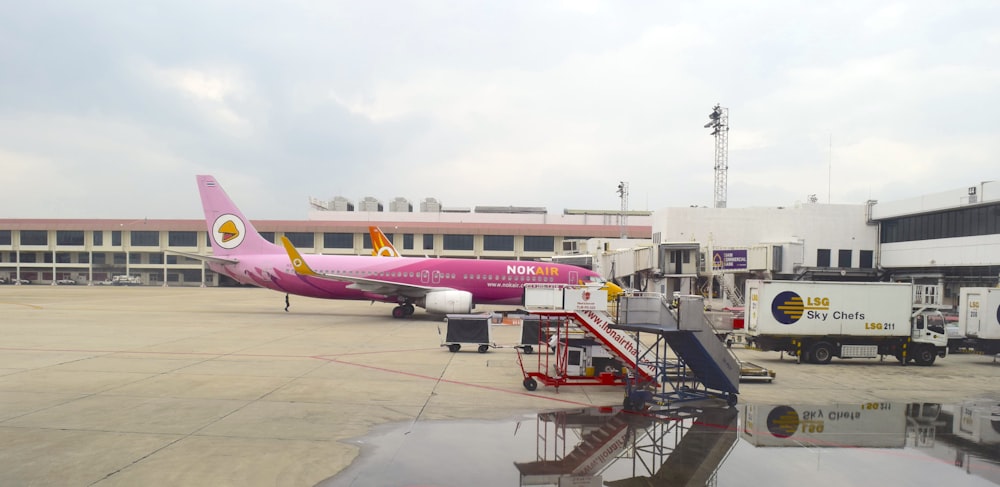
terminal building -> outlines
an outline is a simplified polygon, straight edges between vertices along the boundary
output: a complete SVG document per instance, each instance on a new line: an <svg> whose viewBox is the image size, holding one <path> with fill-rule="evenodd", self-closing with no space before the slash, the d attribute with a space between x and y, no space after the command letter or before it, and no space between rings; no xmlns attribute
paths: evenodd
<svg viewBox="0 0 1000 487"><path fill-rule="evenodd" d="M926 301L953 307L960 287L997 286L1000 273L1000 183L991 180L952 190L888 202L871 201L853 205L834 205L811 202L768 208L671 208L655 211L613 211L567 210L554 215L539 207L449 208L430 198L420 203L419 210L400 197L385 205L370 196L356 204L341 196L325 202L311 197L308 220L254 221L254 225L270 241L284 234L304 253L370 255L369 225L379 226L403 255L481 259L554 260L586 266L635 290L665 293L701 294L722 305L740 306L744 280L752 278L873 281L890 280L913 282ZM0 281L39 284L120 284L214 286L231 284L198 261L169 253L173 251L210 254L206 224L203 220L118 220L0 219Z"/></svg>

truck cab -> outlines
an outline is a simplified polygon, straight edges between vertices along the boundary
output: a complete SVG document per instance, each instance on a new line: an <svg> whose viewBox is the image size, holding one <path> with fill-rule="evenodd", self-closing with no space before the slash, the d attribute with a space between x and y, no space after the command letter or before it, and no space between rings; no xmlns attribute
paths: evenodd
<svg viewBox="0 0 1000 487"><path fill-rule="evenodd" d="M943 313L938 310L919 308L912 314L911 338L914 343L910 355L920 365L931 365L936 357L944 358L947 354L948 348L948 336L946 330L947 321Z"/></svg>

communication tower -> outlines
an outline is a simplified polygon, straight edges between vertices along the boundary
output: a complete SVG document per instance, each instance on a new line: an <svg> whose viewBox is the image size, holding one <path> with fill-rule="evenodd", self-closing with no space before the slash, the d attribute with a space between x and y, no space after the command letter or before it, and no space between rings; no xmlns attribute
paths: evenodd
<svg viewBox="0 0 1000 487"><path fill-rule="evenodd" d="M627 227L628 205L628 182L620 181L618 186L617 193L621 200L621 212L619 221L620 223L620 238L623 239L627 238Z"/></svg>
<svg viewBox="0 0 1000 487"><path fill-rule="evenodd" d="M726 208L727 202L728 144L728 134L729 130L728 117L728 109L717 103L709 115L710 121L703 127L714 129L710 134L715 137L714 194L714 208Z"/></svg>

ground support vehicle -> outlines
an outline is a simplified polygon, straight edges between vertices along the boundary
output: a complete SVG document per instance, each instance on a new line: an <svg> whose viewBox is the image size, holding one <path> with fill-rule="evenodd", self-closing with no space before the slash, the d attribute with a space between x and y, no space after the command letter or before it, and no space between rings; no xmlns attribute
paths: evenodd
<svg viewBox="0 0 1000 487"><path fill-rule="evenodd" d="M772 383L776 376L776 372L751 362L740 361L740 381L743 382L759 382L757 381Z"/></svg>
<svg viewBox="0 0 1000 487"><path fill-rule="evenodd" d="M608 312L607 290L594 286L579 286L540 284L524 285L524 306L528 314L538 318L539 324L535 339L522 338L520 342L538 344L540 350L536 358L523 357L531 351L524 347L517 347L518 359L524 378L522 385L529 391L535 390L540 383L547 386L578 385L624 385L623 367L633 368L637 365L631 362L636 355L634 336L612 328L614 320ZM638 372L644 378L652 377L653 370L639 365Z"/></svg>
<svg viewBox="0 0 1000 487"><path fill-rule="evenodd" d="M495 346L492 340L491 329L491 314L448 314L445 319L446 329L441 342L441 347L447 347L450 352L454 353L459 351L464 343L476 346L479 353L486 353L490 348ZM441 335L440 327L437 332Z"/></svg>
<svg viewBox="0 0 1000 487"><path fill-rule="evenodd" d="M802 361L821 364L829 363L832 358L873 358L893 356L903 364L912 361L919 365L932 365L937 357L946 357L948 342L944 327L945 319L939 311L919 308L914 311L912 285L905 283L857 282L824 282L748 280L746 291L748 299L745 315L749 346L764 350L788 352Z"/></svg>
<svg viewBox="0 0 1000 487"><path fill-rule="evenodd" d="M561 386L615 386L624 384L624 375L621 369L621 363L614 359L599 342L587 336L575 321L572 313L551 312L538 320L538 343L544 343L533 357L524 357L532 353L528 349L517 348L518 362L524 378L522 385L529 391L534 391L540 384L557 388Z"/></svg>
<svg viewBox="0 0 1000 487"><path fill-rule="evenodd" d="M619 314L621 322L611 327L633 333L636 341L632 348L638 352L633 361L637 368L628 377L623 405L626 409L636 411L653 411L668 408L675 404L712 398L722 399L731 406L737 404L741 369L739 361L727 346L717 339L710 323L704 315L703 300L700 296L681 296L677 308L672 307L660 296L645 294L624 296L620 299ZM638 365L655 370L649 377L638 373Z"/></svg>
<svg viewBox="0 0 1000 487"><path fill-rule="evenodd" d="M960 288L958 327L965 335L964 346L979 352L991 355L1000 354L1000 288Z"/></svg>

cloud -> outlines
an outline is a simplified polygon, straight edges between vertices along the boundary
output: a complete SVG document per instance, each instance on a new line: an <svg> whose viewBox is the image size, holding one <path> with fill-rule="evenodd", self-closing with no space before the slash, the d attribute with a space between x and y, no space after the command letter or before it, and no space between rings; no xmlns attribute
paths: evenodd
<svg viewBox="0 0 1000 487"><path fill-rule="evenodd" d="M36 3L19 5L0 19L0 59L7 67L0 77L0 153L20 172L28 161L48 166L49 186L81 195L117 190L129 195L130 210L169 217L199 217L193 174L212 173L235 192L248 195L245 211L256 218L302 218L308 196L437 198L454 207L483 204L617 209L616 182L629 181L633 207L711 205L715 143L702 126L716 102L730 109L728 196L730 207L787 205L813 192L840 203L903 197L992 177L1000 63L992 54L1000 38L996 5L928 2L807 4L784 1L621 5L612 1L416 4L301 2L239 5L181 1L168 4L52 9ZM58 212L114 216L122 208L98 197ZM40 202L21 206L24 216L57 217ZM13 188L12 201L39 201L30 188Z"/></svg>

